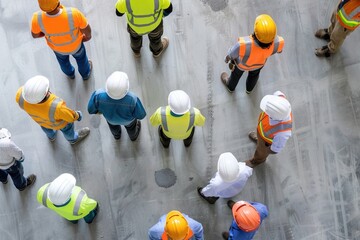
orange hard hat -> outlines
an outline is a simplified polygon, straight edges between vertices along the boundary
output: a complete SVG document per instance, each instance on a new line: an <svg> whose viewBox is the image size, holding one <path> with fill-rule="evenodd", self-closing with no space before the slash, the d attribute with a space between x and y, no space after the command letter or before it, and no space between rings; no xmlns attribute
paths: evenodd
<svg viewBox="0 0 360 240"><path fill-rule="evenodd" d="M39 5L40 9L44 11L45 12L51 12L55 10L59 4L60 3L59 0L38 0Z"/></svg>
<svg viewBox="0 0 360 240"><path fill-rule="evenodd" d="M260 14L256 19L254 25L254 31L255 35L259 41L265 44L271 43L275 38L276 37L277 29L276 24L272 17L266 14Z"/></svg>
<svg viewBox="0 0 360 240"><path fill-rule="evenodd" d="M237 201L232 208L233 217L239 228L246 232L250 232L256 230L259 226L261 221L260 216L257 210L249 203L245 201Z"/></svg>
<svg viewBox="0 0 360 240"><path fill-rule="evenodd" d="M168 213L166 217L166 222L164 230L168 236L169 237L173 240L182 240L187 236L189 232L189 228L188 223L184 216L179 211L173 210Z"/></svg>

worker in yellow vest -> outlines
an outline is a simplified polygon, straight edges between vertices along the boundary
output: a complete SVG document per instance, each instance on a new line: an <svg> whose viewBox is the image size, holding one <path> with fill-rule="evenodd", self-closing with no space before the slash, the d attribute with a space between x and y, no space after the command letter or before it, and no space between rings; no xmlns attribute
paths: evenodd
<svg viewBox="0 0 360 240"><path fill-rule="evenodd" d="M287 141L291 136L293 119L291 111L291 106L284 93L277 91L272 95L265 95L261 101L260 107L263 112L259 115L257 129L257 133L253 132L249 132L249 138L257 144L255 153L252 159L245 161L248 166L253 168L262 163L265 162L269 154L277 154L284 148Z"/></svg>
<svg viewBox="0 0 360 240"><path fill-rule="evenodd" d="M92 199L87 196L86 192L76 185L76 180L74 176L68 173L64 173L59 176L54 180L50 183L45 184L38 190L37 197L37 201L44 206L51 209L64 218L75 224L80 219L84 218L86 223L91 223L96 216L99 209L99 205L96 201Z"/></svg>
<svg viewBox="0 0 360 240"><path fill-rule="evenodd" d="M203 229L202 224L198 222L186 215L176 210L171 210L168 214L164 215L160 218L158 223L151 227L148 232L149 240L203 240L204 238L203 233Z"/></svg>
<svg viewBox="0 0 360 240"><path fill-rule="evenodd" d="M336 53L343 43L346 37L356 29L360 24L360 0L341 0L334 12L332 14L330 21L330 27L323 29L319 29L315 34L316 37L328 41L328 44L322 47L315 50L315 55L319 57L330 57L332 54Z"/></svg>
<svg viewBox="0 0 360 240"><path fill-rule="evenodd" d="M152 126L158 126L159 124L158 130L160 141L164 147L164 148L168 148L172 139L176 139L183 140L185 147L189 147L191 145L193 137L195 130L195 126L203 126L205 122L205 118L197 108L191 107L190 98L184 91L180 90L171 91L168 97L168 106L159 107L155 112L150 118L150 122Z"/></svg>
<svg viewBox="0 0 360 240"><path fill-rule="evenodd" d="M172 5L170 1L171 0L118 0L115 6L116 10L116 15L120 17L126 13L127 19L127 30L130 35L131 47L136 58L140 57L141 55L140 51L142 46L142 36L147 34L150 42L149 46L154 58L159 58L168 46L170 40L166 37L162 37L163 33L163 18L169 15L172 11Z"/></svg>
<svg viewBox="0 0 360 240"><path fill-rule="evenodd" d="M91 28L83 14L76 8L65 7L60 4L59 0L38 0L39 6L42 11L35 12L32 17L31 24L31 31L33 38L38 38L45 37L48 45L54 52L62 71L71 79L75 79L75 70L69 60L69 55L72 55L75 59L77 63L79 72L83 79L87 81L90 77L92 69L92 62L88 60L85 47L83 43L91 39Z"/></svg>
<svg viewBox="0 0 360 240"><path fill-rule="evenodd" d="M89 128L85 127L76 132L74 129L74 121L81 121L82 117L81 111L75 111L67 107L65 102L54 94L50 92L49 81L46 77L38 75L29 79L25 84L25 85L19 88L16 94L16 101L23 110L28 113L33 120L39 124L49 139L51 141L55 141L57 130L61 130L64 136L71 144L75 144L81 141L89 134L90 130Z"/></svg>

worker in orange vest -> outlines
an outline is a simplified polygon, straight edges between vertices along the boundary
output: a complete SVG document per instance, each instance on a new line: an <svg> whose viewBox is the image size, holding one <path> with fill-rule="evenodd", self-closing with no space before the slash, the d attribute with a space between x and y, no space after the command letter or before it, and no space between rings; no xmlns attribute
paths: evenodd
<svg viewBox="0 0 360 240"><path fill-rule="evenodd" d="M225 62L228 63L231 70L230 78L226 72L221 72L221 80L229 92L233 92L235 89L244 71L249 71L246 83L246 93L250 95L258 80L260 72L266 62L268 57L276 53L281 53L284 45L284 39L280 36L276 35L277 31L276 23L274 21L269 15L263 14L257 17L254 24L254 33L249 36L239 38L237 43L233 47L229 49L227 56L225 58Z"/></svg>
<svg viewBox="0 0 360 240"><path fill-rule="evenodd" d="M277 154L283 149L288 139L290 138L292 129L292 123L293 119L291 111L291 106L284 93L277 91L272 95L267 95L261 100L260 107L262 111L258 118L257 133L253 132L249 132L249 138L254 141L257 145L255 153L252 159L245 161L248 166L253 168L262 163L265 162L269 154Z"/></svg>
<svg viewBox="0 0 360 240"><path fill-rule="evenodd" d="M351 33L359 26L360 22L360 0L341 0L337 7L333 13L330 20L330 26L325 29L319 29L315 34L316 37L328 41L328 44L322 47L315 50L315 55L319 57L329 57L337 51L343 43L346 37Z"/></svg>
<svg viewBox="0 0 360 240"><path fill-rule="evenodd" d="M31 24L31 31L33 38L40 38L45 36L48 46L53 50L63 72L71 79L75 79L75 70L69 60L69 55L72 55L75 59L77 63L79 72L83 79L87 81L90 77L92 69L92 62L87 57L85 47L83 43L91 39L91 28L83 14L77 8L69 8L62 6L58 0L38 0L41 11L35 12L32 17Z"/></svg>

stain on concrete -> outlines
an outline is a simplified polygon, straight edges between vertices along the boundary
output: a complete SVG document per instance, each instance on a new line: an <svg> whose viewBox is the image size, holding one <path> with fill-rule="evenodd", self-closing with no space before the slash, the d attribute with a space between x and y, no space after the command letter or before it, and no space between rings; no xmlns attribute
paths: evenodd
<svg viewBox="0 0 360 240"><path fill-rule="evenodd" d="M213 11L220 11L226 8L228 4L228 0L200 0L204 3L209 5Z"/></svg>
<svg viewBox="0 0 360 240"><path fill-rule="evenodd" d="M177 177L174 172L174 171L168 168L167 168L156 171L155 172L155 181L156 183L159 187L168 188L172 186L176 183Z"/></svg>

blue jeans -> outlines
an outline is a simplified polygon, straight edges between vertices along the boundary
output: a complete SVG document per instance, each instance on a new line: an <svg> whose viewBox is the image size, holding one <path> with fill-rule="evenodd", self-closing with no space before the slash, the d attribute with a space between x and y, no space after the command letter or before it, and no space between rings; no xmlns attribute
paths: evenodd
<svg viewBox="0 0 360 240"><path fill-rule="evenodd" d="M74 129L74 125L73 123L69 123L63 128L59 130L62 131L62 132L64 136L69 142L73 142L77 140L78 138L78 134ZM46 134L49 139L51 139L55 138L56 134L56 130L46 128L41 126L42 129Z"/></svg>
<svg viewBox="0 0 360 240"><path fill-rule="evenodd" d="M8 174L10 175L16 188L18 189L22 189L26 187L27 183L27 181L25 177L23 176L24 172L22 163L19 161L15 161L15 163L9 168L4 170L0 169L0 181L2 182L6 182Z"/></svg>
<svg viewBox="0 0 360 240"><path fill-rule="evenodd" d="M87 78L90 74L90 67L86 53L85 45L82 42L80 48L76 53L71 55L76 59L76 61L78 66L78 70L80 74L83 78ZM54 51L55 54L60 66L62 70L66 75L70 77L74 76L75 72L74 68L71 64L69 59L69 55L63 55Z"/></svg>

